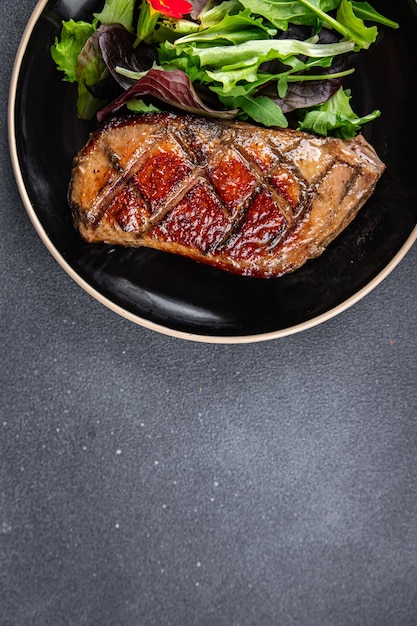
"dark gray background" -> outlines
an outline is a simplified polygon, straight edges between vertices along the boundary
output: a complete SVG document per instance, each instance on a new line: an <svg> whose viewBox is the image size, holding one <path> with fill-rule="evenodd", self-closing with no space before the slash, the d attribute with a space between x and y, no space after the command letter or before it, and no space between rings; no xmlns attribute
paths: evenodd
<svg viewBox="0 0 417 626"><path fill-rule="evenodd" d="M417 624L417 314L417 249L416 245L391 275L372 293L338 317L304 333L265 343L231 346L193 343L153 333L116 316L81 290L50 256L30 223L17 192L9 160L7 140L7 90L17 46L35 0L2 0L0 7L1 79L4 94L1 118L1 210L0 269L1 282L0 553L0 626L253 626L408 626Z"/></svg>

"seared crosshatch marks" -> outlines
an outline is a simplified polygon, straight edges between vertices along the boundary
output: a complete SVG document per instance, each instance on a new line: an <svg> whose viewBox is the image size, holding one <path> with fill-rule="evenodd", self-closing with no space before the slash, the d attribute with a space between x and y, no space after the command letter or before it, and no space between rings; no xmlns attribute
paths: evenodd
<svg viewBox="0 0 417 626"><path fill-rule="evenodd" d="M276 146L272 149L269 144L262 144L256 136L234 146L230 136L223 138L218 126L213 126L213 132L207 134L206 143L199 142L197 130L183 125L173 138L168 131L153 144L149 142L146 152L137 153L137 161L129 164L130 184L114 196L108 207L108 218L113 217L122 229L139 235L147 233L151 238L193 247L204 253L226 250L238 259L266 252L279 242L287 231L296 215L300 214L304 207L300 182L285 164ZM123 171L118 160L115 168L121 176ZM108 155L111 161L115 165L114 155ZM290 140L289 146L294 148L294 141Z"/></svg>
<svg viewBox="0 0 417 626"><path fill-rule="evenodd" d="M147 246L180 254L241 275L265 277L282 275L321 253L326 245L351 221L384 170L384 166L363 138L348 142L314 137L291 130L276 131L238 123L221 122L171 114L153 114L111 121L95 133L76 159L70 189L70 201L75 223L83 237L90 242L104 242L132 246Z"/></svg>
<svg viewBox="0 0 417 626"><path fill-rule="evenodd" d="M335 157L331 150L326 150L326 144L316 138L312 137L311 140L301 139L297 144L285 152L285 158L293 162L299 173L308 184L312 184L316 181L321 180L326 171L330 169L334 162Z"/></svg>
<svg viewBox="0 0 417 626"><path fill-rule="evenodd" d="M229 149L221 157L208 172L209 178L219 196L233 215L252 194L256 185L256 179L242 159L233 151Z"/></svg>
<svg viewBox="0 0 417 626"><path fill-rule="evenodd" d="M300 181L295 178L287 167L279 166L269 174L268 180L275 190L284 198L286 203L291 207L293 214L297 213L297 207L302 199L301 194Z"/></svg>
<svg viewBox="0 0 417 626"><path fill-rule="evenodd" d="M318 191L318 198L331 203L334 208L334 213L336 211L349 188L352 184L355 178L353 175L352 168L349 164L336 160L328 169L322 179L320 187Z"/></svg>
<svg viewBox="0 0 417 626"><path fill-rule="evenodd" d="M150 203L153 210L155 210L163 204L175 191L183 181L192 171L192 167L181 148L173 141L166 137L153 149L148 157L143 163L138 171L134 174L133 179L142 194Z"/></svg>
<svg viewBox="0 0 417 626"><path fill-rule="evenodd" d="M204 167L215 154L224 149L225 145L222 137L226 134L226 130L222 125L206 123L208 121L195 118L192 124L188 123L182 124L176 131L176 139L190 159L197 167Z"/></svg>
<svg viewBox="0 0 417 626"><path fill-rule="evenodd" d="M230 227L231 222L225 213L221 204L215 194L209 189L204 181L200 180L184 197L180 203L169 212L162 221L149 232L151 238L193 247L205 253L218 244L223 238L225 233Z"/></svg>
<svg viewBox="0 0 417 626"><path fill-rule="evenodd" d="M254 137L237 140L236 146L243 156L257 167L262 175L266 174L277 162L281 155L275 151L271 146L263 140L263 142L255 133Z"/></svg>
<svg viewBox="0 0 417 626"><path fill-rule="evenodd" d="M267 251L271 251L274 246L280 241L287 227L287 222L278 204L272 195L266 190L261 190L254 198L247 210L245 217L239 229L229 237L227 241L217 250L220 252L225 252L234 259L239 260L256 257L263 254Z"/></svg>
<svg viewBox="0 0 417 626"><path fill-rule="evenodd" d="M251 169L257 173L260 186L266 187L276 199L289 225L302 214L308 206L307 196L308 188L307 182L297 168L286 155L288 150L293 150L300 142L289 130L288 134L283 133L280 141L276 140L268 142L262 141L256 132L251 136L236 142L239 151L248 162Z"/></svg>
<svg viewBox="0 0 417 626"><path fill-rule="evenodd" d="M149 206L140 195L132 184L123 187L118 194L114 197L107 210L107 214L110 219L113 218L123 231L140 233L145 231L149 224L150 211Z"/></svg>

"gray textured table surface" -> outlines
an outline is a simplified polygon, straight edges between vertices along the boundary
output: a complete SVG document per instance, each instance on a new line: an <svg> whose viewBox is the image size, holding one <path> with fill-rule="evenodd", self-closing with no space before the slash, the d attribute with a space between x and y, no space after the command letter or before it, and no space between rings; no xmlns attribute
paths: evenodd
<svg viewBox="0 0 417 626"><path fill-rule="evenodd" d="M236 346L197 344L156 334L122 319L91 298L64 273L44 247L29 221L17 191L8 157L6 101L14 54L35 0L3 0L0 6L1 80L4 100L1 117L1 275L0 564L0 626L201 626L348 626L409 626L417 624L417 289L417 249L416 245L388 278L363 300L333 320L298 335L259 344Z"/></svg>

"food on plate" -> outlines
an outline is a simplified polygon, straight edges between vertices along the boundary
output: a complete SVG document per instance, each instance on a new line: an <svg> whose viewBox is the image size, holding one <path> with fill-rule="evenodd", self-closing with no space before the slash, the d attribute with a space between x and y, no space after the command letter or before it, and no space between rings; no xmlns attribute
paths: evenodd
<svg viewBox="0 0 417 626"><path fill-rule="evenodd" d="M359 117L350 105L351 93L344 86L344 80L354 71L357 54L374 44L378 36L377 24L396 29L399 25L377 12L368 2L350 0L299 0L295 2L260 0L107 0L91 22L67 20L51 48L51 56L66 80L77 84L77 117L102 123L75 159L69 195L75 225L86 241L136 247L145 246L181 255L240 275L261 277L282 276L320 254L351 221L372 192L385 166L360 133L362 126L381 115L378 109Z"/></svg>
<svg viewBox="0 0 417 626"><path fill-rule="evenodd" d="M336 138L315 136L298 130L265 128L238 121L212 120L196 116L171 113L147 113L112 118L91 134L87 143L75 158L69 192L69 199L75 225L86 242L138 247L143 246L177 254L239 275L265 278L283 275L296 269L310 259L318 256L351 221L372 193L385 167L373 149L361 135L346 141Z"/></svg>

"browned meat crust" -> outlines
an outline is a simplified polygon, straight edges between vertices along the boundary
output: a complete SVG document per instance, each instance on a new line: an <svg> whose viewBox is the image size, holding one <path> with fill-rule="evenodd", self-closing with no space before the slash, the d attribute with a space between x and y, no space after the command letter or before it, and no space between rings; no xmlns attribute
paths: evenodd
<svg viewBox="0 0 417 626"><path fill-rule="evenodd" d="M100 242L133 247L146 246L178 254L241 275L263 277L279 276L296 269L308 260L321 254L331 241L348 225L371 194L385 167L363 136L344 142L337 139L321 138L292 130L270 130L243 123L214 121L190 116L162 113L117 118L109 122L93 134L75 159L69 193L69 199L76 227L87 242Z"/></svg>

